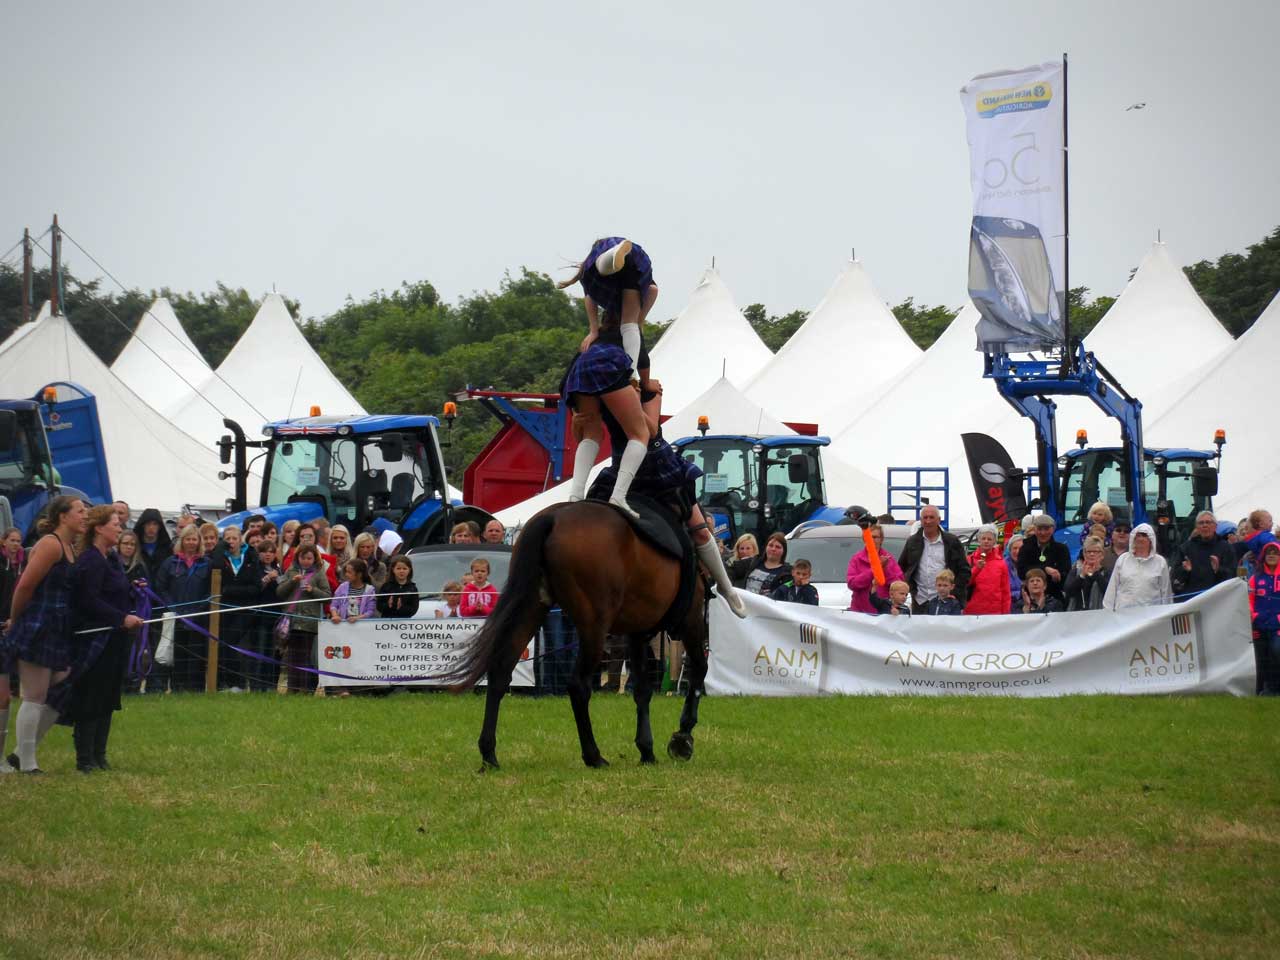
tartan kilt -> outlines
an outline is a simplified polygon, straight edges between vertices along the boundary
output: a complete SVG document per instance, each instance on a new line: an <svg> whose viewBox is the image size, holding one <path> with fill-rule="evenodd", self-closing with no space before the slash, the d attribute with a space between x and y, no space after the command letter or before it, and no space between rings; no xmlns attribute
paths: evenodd
<svg viewBox="0 0 1280 960"><path fill-rule="evenodd" d="M631 378L631 365L626 353L621 347L596 341L584 352L578 354L571 363L560 385L560 394L572 404L572 394L582 394L596 396L607 394L627 386Z"/></svg>
<svg viewBox="0 0 1280 960"><path fill-rule="evenodd" d="M593 245L587 256L581 282L584 292L604 311L615 317L621 316L622 292L627 289L636 290L642 297L647 288L654 283L652 261L640 245L634 242L622 269L617 273L606 277L599 274L595 265L598 257L622 241L622 237L607 237L599 240Z"/></svg>

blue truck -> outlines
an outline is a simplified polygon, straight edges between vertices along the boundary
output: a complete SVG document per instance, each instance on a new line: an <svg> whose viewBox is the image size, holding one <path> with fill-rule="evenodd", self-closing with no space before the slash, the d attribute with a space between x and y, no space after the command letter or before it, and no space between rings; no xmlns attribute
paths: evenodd
<svg viewBox="0 0 1280 960"><path fill-rule="evenodd" d="M95 397L80 385L62 380L45 386L31 399L0 400L0 497L6 498L13 522L30 540L39 514L54 496L73 495L90 504L110 503L113 499Z"/></svg>
<svg viewBox="0 0 1280 960"><path fill-rule="evenodd" d="M493 516L480 508L466 505L450 495L436 417L425 415L331 416L312 408L311 416L267 423L262 429L264 440L248 440L239 424L224 419L228 432L219 442L221 461L234 466L219 478L235 480L235 494L229 504L233 512L217 521L220 528L232 524L242 525L251 514L261 514L278 525L292 519L303 521L323 517L333 524L344 524L354 533L367 528L396 530L409 546L446 542L454 524L472 520L483 526ZM262 450L255 459L262 459L259 509L248 510L248 486L252 466L249 451Z"/></svg>

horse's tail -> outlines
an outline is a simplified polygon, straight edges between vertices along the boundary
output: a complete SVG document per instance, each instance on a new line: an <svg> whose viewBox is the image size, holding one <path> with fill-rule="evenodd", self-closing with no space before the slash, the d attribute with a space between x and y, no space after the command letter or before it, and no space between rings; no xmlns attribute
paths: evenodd
<svg viewBox="0 0 1280 960"><path fill-rule="evenodd" d="M530 638L520 630L521 623L533 606L544 603L540 597L543 585L543 554L545 543L555 524L555 513L547 511L535 516L522 530L513 554L507 581L493 610L480 630L476 633L469 649L442 678L455 692L471 689L486 675L505 642L524 648Z"/></svg>

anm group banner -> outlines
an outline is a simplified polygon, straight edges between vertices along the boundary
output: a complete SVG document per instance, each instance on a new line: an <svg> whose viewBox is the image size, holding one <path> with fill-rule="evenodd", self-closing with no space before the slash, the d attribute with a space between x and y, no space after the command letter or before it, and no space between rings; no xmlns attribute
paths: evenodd
<svg viewBox="0 0 1280 960"><path fill-rule="evenodd" d="M743 594L750 615L741 621L720 600L712 604L710 668L706 682L708 693L765 695L874 694L1055 696L1065 694L1253 693L1255 681L1246 585L1234 579L1182 604L1107 611L997 616L911 617L874 616L789 603Z"/></svg>

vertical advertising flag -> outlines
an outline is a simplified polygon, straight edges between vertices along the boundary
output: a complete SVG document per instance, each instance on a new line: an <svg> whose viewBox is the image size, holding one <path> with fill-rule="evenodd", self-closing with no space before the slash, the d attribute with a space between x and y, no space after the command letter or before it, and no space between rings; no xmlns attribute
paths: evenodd
<svg viewBox="0 0 1280 960"><path fill-rule="evenodd" d="M1064 200L1064 64L1048 63L1033 67L979 75L961 88L969 145L973 204L968 275L969 295L981 314L977 329L979 349L1009 351L1055 348L1065 343L1066 251Z"/></svg>

